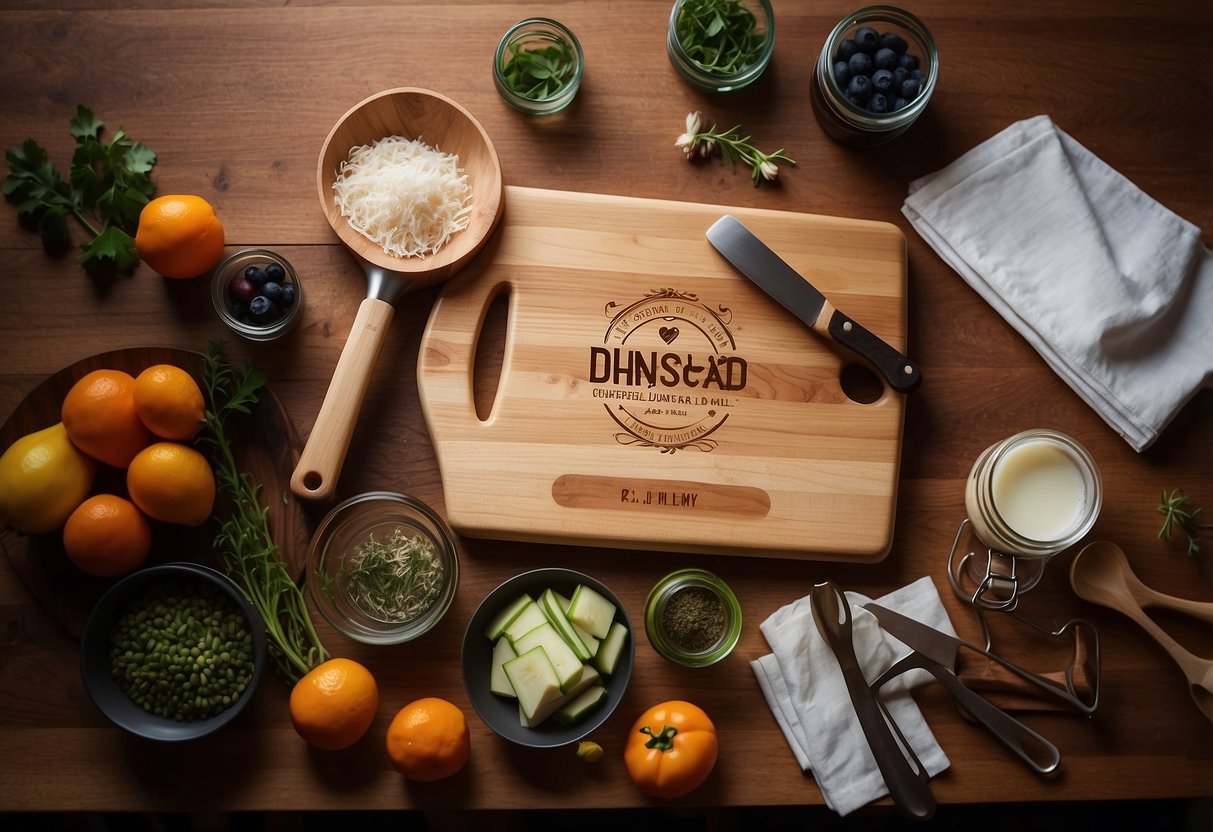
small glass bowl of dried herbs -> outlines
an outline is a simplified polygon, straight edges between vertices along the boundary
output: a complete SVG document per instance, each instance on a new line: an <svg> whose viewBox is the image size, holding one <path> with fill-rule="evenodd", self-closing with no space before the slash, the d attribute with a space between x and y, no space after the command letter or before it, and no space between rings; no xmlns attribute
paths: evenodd
<svg viewBox="0 0 1213 832"><path fill-rule="evenodd" d="M701 569L682 569L669 574L656 584L649 594L645 606L645 627L648 640L657 652L668 660L687 667L704 667L720 661L732 651L738 641L742 624L742 612L738 600L726 583L712 573Z"/></svg>
<svg viewBox="0 0 1213 832"><path fill-rule="evenodd" d="M322 520L311 541L307 561L307 593L313 604L332 626L350 638L369 644L395 644L415 639L436 626L451 605L458 582L458 561L453 535L441 517L423 502L405 494L381 491L358 495L339 504Z"/></svg>
<svg viewBox="0 0 1213 832"><path fill-rule="evenodd" d="M667 51L674 67L694 86L709 92L727 92L743 88L755 82L764 72L772 57L775 40L775 20L769 0L677 0L672 7L667 33Z"/></svg>
<svg viewBox="0 0 1213 832"><path fill-rule="evenodd" d="M544 115L559 112L570 104L578 92L583 71L583 54L579 41L569 29L557 21L545 18L530 18L513 25L499 41L495 54L493 71L496 86L505 101L517 110L534 115Z"/></svg>

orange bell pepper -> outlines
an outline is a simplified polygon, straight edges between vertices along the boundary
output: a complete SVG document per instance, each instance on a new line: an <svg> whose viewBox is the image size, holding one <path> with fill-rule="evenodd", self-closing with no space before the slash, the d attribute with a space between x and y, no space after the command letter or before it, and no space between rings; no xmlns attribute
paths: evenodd
<svg viewBox="0 0 1213 832"><path fill-rule="evenodd" d="M718 737L713 723L702 709L686 701L672 700L656 705L645 712L632 727L624 751L625 763L630 777L642 792L656 797L675 798L688 794L703 783L714 768L718 753Z"/></svg>

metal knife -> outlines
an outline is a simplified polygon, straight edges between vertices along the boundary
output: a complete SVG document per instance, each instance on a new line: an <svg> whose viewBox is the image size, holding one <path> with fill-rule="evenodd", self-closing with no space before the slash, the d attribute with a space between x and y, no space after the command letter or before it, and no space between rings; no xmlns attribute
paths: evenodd
<svg viewBox="0 0 1213 832"><path fill-rule="evenodd" d="M852 637L852 621L849 602L832 582L814 585L810 593L812 614L817 628L837 659L859 722L895 805L907 816L918 819L928 819L935 813L935 801L928 783L928 774L879 698L868 685L855 653Z"/></svg>
<svg viewBox="0 0 1213 832"><path fill-rule="evenodd" d="M1087 659L1093 666L1083 669L1089 689L1086 696L1080 695L1073 681L1073 667L1066 674L1067 684L1063 687L998 655L874 603L868 603L863 606L876 616L882 628L908 646L953 672L958 672L959 649L966 648L991 660L1038 689L1060 699L1081 712L1088 715L1094 712L1098 703L1098 672L1099 652L1097 639Z"/></svg>
<svg viewBox="0 0 1213 832"><path fill-rule="evenodd" d="M1027 765L1039 774L1051 774L1060 763L1060 753L1056 746L1038 733L1003 711L963 684L953 670L921 652L915 650L893 665L871 684L872 689L877 692L889 681L911 669L923 669L932 674L973 718L980 722L1001 742ZM894 630L883 626L890 616L905 617L872 603L863 607L875 614L885 630L896 636Z"/></svg>
<svg viewBox="0 0 1213 832"><path fill-rule="evenodd" d="M726 214L707 230L707 239L729 262L766 293L815 331L851 350L871 363L894 390L904 393L912 392L921 382L921 373L917 365L887 343L835 308L818 289L792 268L736 218Z"/></svg>

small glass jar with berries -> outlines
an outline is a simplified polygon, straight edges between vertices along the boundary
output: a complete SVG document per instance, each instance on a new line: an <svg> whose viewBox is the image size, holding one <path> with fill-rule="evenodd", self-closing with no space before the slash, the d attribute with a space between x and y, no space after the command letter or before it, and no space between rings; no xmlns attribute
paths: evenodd
<svg viewBox="0 0 1213 832"><path fill-rule="evenodd" d="M269 341L281 337L293 328L301 317L303 304L302 287L291 264L280 255L266 249L247 249L227 257L215 270L211 293L214 306L221 320L235 333L253 341Z"/></svg>
<svg viewBox="0 0 1213 832"><path fill-rule="evenodd" d="M909 12L893 6L878 5L861 9L842 19L828 36L817 61L811 84L813 112L824 132L839 143L858 146L872 146L888 142L904 133L924 111L936 86L939 69L938 53L932 35L923 22Z"/></svg>

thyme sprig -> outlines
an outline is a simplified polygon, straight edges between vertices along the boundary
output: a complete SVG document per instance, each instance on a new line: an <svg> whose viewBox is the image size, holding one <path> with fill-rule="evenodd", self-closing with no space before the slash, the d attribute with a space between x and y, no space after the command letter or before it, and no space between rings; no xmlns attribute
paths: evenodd
<svg viewBox="0 0 1213 832"><path fill-rule="evenodd" d="M761 54L767 36L757 30L757 21L753 13L739 0L686 0L681 7L675 23L675 33L683 51L691 62L704 72L719 75L730 75L741 71L755 62Z"/></svg>
<svg viewBox="0 0 1213 832"><path fill-rule="evenodd" d="M1203 513L1203 507L1189 507L1189 498L1178 487L1168 494L1164 489L1157 511L1164 515L1164 522L1158 534L1159 539L1169 542L1176 526L1187 536L1187 554L1192 557L1199 553L1200 531L1213 529L1213 524L1205 524L1197 522L1197 518Z"/></svg>
<svg viewBox="0 0 1213 832"><path fill-rule="evenodd" d="M328 654L315 631L300 588L289 575L270 532L267 509L260 501L260 487L238 467L226 428L227 419L234 414L250 414L266 381L264 374L248 366L240 373L233 369L224 356L220 340L214 339L209 342L204 369L204 390L207 400L202 441L209 449L218 489L226 498L226 516L219 517L220 529L214 542L226 572L262 617L269 637L270 655L280 675L291 684L328 658Z"/></svg>
<svg viewBox="0 0 1213 832"><path fill-rule="evenodd" d="M740 136L740 124L725 131L720 131L715 122L707 130L702 130L703 118L702 112L696 111L688 114L686 118L686 131L676 139L675 146L682 150L690 161L697 157L706 158L720 150L736 165L739 161L751 165L753 182L757 187L763 180L772 181L778 176L779 167L775 162L783 162L789 165L796 165L795 161L788 157L783 147L767 155L751 144L751 135Z"/></svg>
<svg viewBox="0 0 1213 832"><path fill-rule="evenodd" d="M445 570L432 542L421 536L410 536L397 527L386 541L379 541L373 533L358 548L342 576L344 587L351 600L366 613L379 620L396 623L408 622L429 609L437 598L444 584Z"/></svg>

